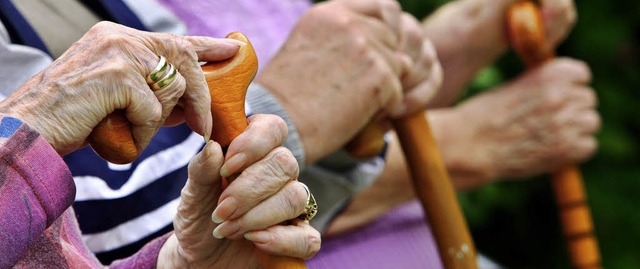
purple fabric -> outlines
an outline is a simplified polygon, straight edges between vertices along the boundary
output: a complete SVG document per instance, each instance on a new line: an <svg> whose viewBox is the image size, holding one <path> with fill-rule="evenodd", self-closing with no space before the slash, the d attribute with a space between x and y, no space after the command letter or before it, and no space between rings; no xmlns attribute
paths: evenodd
<svg viewBox="0 0 640 269"><path fill-rule="evenodd" d="M443 268L433 237L421 206L416 200L395 208L366 226L334 238L323 239L321 251L306 263L309 269L338 268L361 269L380 268L401 268L405 269L416 268L428 268L432 269Z"/></svg>
<svg viewBox="0 0 640 269"><path fill-rule="evenodd" d="M177 0L158 0L168 8L177 16L186 23L189 34L217 37L223 37L234 31L241 31L250 39L256 51L259 61L259 68L269 61L283 43L296 22L303 12L307 10L312 4L310 0L231 0L199 1Z"/></svg>
<svg viewBox="0 0 640 269"><path fill-rule="evenodd" d="M0 115L0 268L98 268L103 267L82 242L74 212L70 207L75 195L75 188L70 172L62 159L46 140L35 131L17 119ZM145 248L129 259L113 264L120 268L154 268L160 248L168 236L164 236L148 244Z"/></svg>

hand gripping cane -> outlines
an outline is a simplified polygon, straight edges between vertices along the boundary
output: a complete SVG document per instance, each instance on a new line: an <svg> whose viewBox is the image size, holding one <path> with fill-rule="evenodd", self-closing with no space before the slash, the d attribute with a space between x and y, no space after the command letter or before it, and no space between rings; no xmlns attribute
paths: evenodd
<svg viewBox="0 0 640 269"><path fill-rule="evenodd" d="M226 36L246 43L239 50L237 54L233 57L224 61L209 63L201 66L210 91L211 97L211 109L213 117L213 140L219 143L223 149L227 148L233 139L242 133L248 125L246 120L245 111L245 97L249 84L255 76L258 66L257 57L251 44L247 38L242 33L234 32ZM272 256L256 250L260 257L262 268L269 269L304 269L306 266L303 260L295 258L282 256Z"/></svg>
<svg viewBox="0 0 640 269"><path fill-rule="evenodd" d="M427 219L433 230L442 262L447 269L456 268L477 268L477 262L474 245L468 228L457 199L456 193L445 166L438 151L437 145L430 128L425 113L421 111L401 119L394 120L393 125L402 147L410 173L413 179L414 187L425 211ZM384 145L383 132L375 122L370 122L345 148L353 157L364 158L377 155Z"/></svg>
<svg viewBox="0 0 640 269"><path fill-rule="evenodd" d="M201 66L211 94L211 108L213 119L213 139L219 143L223 149L227 148L233 139L243 132L247 126L244 103L248 86L256 74L258 65L256 54L249 40L242 34L238 32L231 33L226 37L245 42L234 57L223 61L209 63ZM136 159L141 152L136 147L131 134L130 125L123 112L117 110L106 118L95 128L89 139L96 152L109 161L116 163L129 163ZM306 268L304 260L281 256L272 256L259 252L262 268L268 269L272 268L295 269Z"/></svg>
<svg viewBox="0 0 640 269"><path fill-rule="evenodd" d="M559 210L564 234L567 242L573 268L601 268L599 249L594 233L594 228L589 208L587 204L581 173L575 165L566 165L553 173L552 183ZM541 13L536 5L529 1L521 1L513 4L507 12L507 25L510 41L513 47L530 69L554 57L554 53L545 45L545 36Z"/></svg>

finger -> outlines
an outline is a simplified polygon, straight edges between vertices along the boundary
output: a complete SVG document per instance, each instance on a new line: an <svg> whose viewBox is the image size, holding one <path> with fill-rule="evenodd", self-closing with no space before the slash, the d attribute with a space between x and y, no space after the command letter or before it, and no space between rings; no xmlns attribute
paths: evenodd
<svg viewBox="0 0 640 269"><path fill-rule="evenodd" d="M200 37L191 36L183 38L189 43L186 47L191 49L195 52L196 58L186 62L189 73L187 77L187 89L183 98L185 104L182 108L187 124L196 132L209 138L213 125L212 117L210 112L211 108L210 93L202 72L199 62L208 62L225 60L235 55L243 42L231 39L222 39L206 37Z"/></svg>
<svg viewBox="0 0 640 269"><path fill-rule="evenodd" d="M212 51L215 51L218 47L203 52L201 48L205 43L206 38L196 39L194 40L201 42L194 46L190 41L195 39L175 35L165 34L150 33L145 36L151 50L157 54L165 56L168 62L172 64L179 72L185 80L186 88L181 98L184 105L183 109L185 118L188 124L193 130L202 135L206 135L210 133L212 128L212 117L210 111L210 94L199 63L198 52L204 55ZM213 46L218 46L222 47L218 59L234 55L228 47L230 42L217 41L209 43ZM199 47L199 51L195 50Z"/></svg>
<svg viewBox="0 0 640 269"><path fill-rule="evenodd" d="M204 62L209 62L225 60L232 57L237 53L240 47L245 43L234 39L222 38L224 39L198 36L185 36L184 38L189 42L190 42L194 49L199 61Z"/></svg>
<svg viewBox="0 0 640 269"><path fill-rule="evenodd" d="M269 254L309 259L315 255L320 250L321 242L321 234L305 221L301 220L294 220L292 225L276 225L263 230L247 232L244 236L247 240L252 241L257 248Z"/></svg>
<svg viewBox="0 0 640 269"><path fill-rule="evenodd" d="M569 58L559 58L555 60L549 61L548 68L543 69L548 73L545 77L551 77L562 80L569 80L577 84L589 84L592 78L592 74L590 68L585 62ZM561 76L557 74L562 74Z"/></svg>
<svg viewBox="0 0 640 269"><path fill-rule="evenodd" d="M399 110L397 114L392 114L391 117L398 118L426 109L426 106L430 99L433 98L441 86L443 78L443 70L439 62L435 62L431 68L430 76L420 84L419 84L404 95L403 102L404 109Z"/></svg>
<svg viewBox="0 0 640 269"><path fill-rule="evenodd" d="M431 74L433 68L441 68L440 65L435 48L429 40L425 39L421 46L420 55L414 58L414 66L412 66L408 75L402 78L402 83L406 91L423 82L428 78L436 79L441 80L442 72L438 73L436 77L434 74ZM439 82L433 85L435 86L439 86Z"/></svg>
<svg viewBox="0 0 640 269"><path fill-rule="evenodd" d="M572 103L576 105L581 108L592 109L597 107L597 97L595 91L591 88L587 86L579 86L575 89L572 89L572 100L571 98Z"/></svg>
<svg viewBox="0 0 640 269"><path fill-rule="evenodd" d="M245 131L232 141L228 148L226 155L226 160L221 170L221 175L227 177L236 173L244 168L249 164L254 163L264 156L273 149L283 144L287 136L288 131L287 126L283 119L275 115L263 114L251 115L247 120L249 125Z"/></svg>
<svg viewBox="0 0 640 269"><path fill-rule="evenodd" d="M238 219L230 220L223 222L215 229L214 234L217 238L225 237L233 239L239 239L245 232L253 230L260 230L297 217L303 212L307 201L307 193L302 184L296 181L291 181L283 187L281 191L256 205Z"/></svg>
<svg viewBox="0 0 640 269"><path fill-rule="evenodd" d="M162 121L164 122L169 116L172 112L176 106L180 98L184 93L186 89L186 82L185 78L181 75L179 71L176 71L174 79L165 86L161 88L154 91L154 93L159 102L162 104ZM160 86L155 86L152 84L152 88Z"/></svg>
<svg viewBox="0 0 640 269"><path fill-rule="evenodd" d="M345 27L354 29L354 31L359 31L358 35L364 33L368 36L369 40L383 45L384 47L392 50L397 51L399 47L399 43L398 34L392 30L389 26L377 19L370 17L361 16L353 18L353 22L349 21L350 24ZM358 26L360 27L354 27L354 25Z"/></svg>
<svg viewBox="0 0 640 269"><path fill-rule="evenodd" d="M590 110L588 111L582 112L579 116L575 117L576 124L581 127L581 135L592 135L599 131L601 127L601 117L596 111Z"/></svg>
<svg viewBox="0 0 640 269"><path fill-rule="evenodd" d="M379 70L377 73L382 75L378 81L378 87L377 95L380 108L381 106L387 113L394 114L401 113L404 109L402 106L402 85L399 78L391 69L387 63L380 59L377 59L374 63L374 67Z"/></svg>
<svg viewBox="0 0 640 269"><path fill-rule="evenodd" d="M375 58L377 54L382 58L396 77L401 78L405 76L410 73L414 65L413 59L404 53L396 50L385 46L379 42L375 40L375 37L372 37L372 41L368 44L362 46L372 46L375 50L375 54L370 57Z"/></svg>
<svg viewBox="0 0 640 269"><path fill-rule="evenodd" d="M218 187L221 179L219 174L219 170L224 160L221 147L217 142L210 140L205 145L202 151L192 158L188 166L188 172L189 180L197 186L203 189L212 189L209 187Z"/></svg>
<svg viewBox="0 0 640 269"><path fill-rule="evenodd" d="M598 144L596 139L591 136L587 136L589 137L584 137L576 141L575 141L573 149L569 153L569 158L575 163L579 163L586 160L595 154L597 150Z"/></svg>
<svg viewBox="0 0 640 269"><path fill-rule="evenodd" d="M574 2L573 0L541 0L541 11L545 28L545 32L549 43L554 49L562 40L564 40L577 20L577 13Z"/></svg>
<svg viewBox="0 0 640 269"><path fill-rule="evenodd" d="M417 59L418 57L422 55L423 48L423 44L424 37L421 26L417 19L411 15L407 13L403 13L401 16L401 25L402 29L400 39L399 49L409 56L413 59Z"/></svg>
<svg viewBox="0 0 640 269"><path fill-rule="evenodd" d="M212 214L212 219L217 223L227 220L238 218L247 212L256 205L279 191L290 181L298 177L299 171L297 162L290 151L283 147L280 147L273 150L264 158L258 162L246 168L222 193L217 207Z"/></svg>
<svg viewBox="0 0 640 269"><path fill-rule="evenodd" d="M223 157L222 151L220 145L213 141L209 141L205 146L202 151L192 158L188 166L188 180L181 192L180 197L180 205L178 206L176 220L192 220L200 218L205 218L209 215L216 203L221 186L220 182L221 180L218 171L222 163ZM175 225L187 224L188 222L179 222Z"/></svg>
<svg viewBox="0 0 640 269"><path fill-rule="evenodd" d="M344 1L345 5L352 10L359 13L379 19L389 26L395 34L397 40L399 40L401 25L401 7L398 2L391 0L377 0L373 1L369 0L351 0L349 1Z"/></svg>
<svg viewBox="0 0 640 269"><path fill-rule="evenodd" d="M120 82L115 84L126 83L133 80L133 85L119 85L119 89L125 91L118 95L122 104L116 108L126 108L125 115L127 119L131 124L131 132L137 147L140 151L146 147L161 125L162 123L162 116L163 106L148 86L145 79L140 76L130 77L130 81L119 77L113 80Z"/></svg>

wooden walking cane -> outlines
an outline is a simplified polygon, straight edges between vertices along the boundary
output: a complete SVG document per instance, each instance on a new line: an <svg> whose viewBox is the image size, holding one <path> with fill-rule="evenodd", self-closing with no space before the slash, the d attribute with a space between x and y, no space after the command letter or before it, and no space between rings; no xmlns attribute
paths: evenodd
<svg viewBox="0 0 640 269"><path fill-rule="evenodd" d="M552 183L554 190L564 234L566 239L573 268L602 268L597 240L594 235L594 228L589 207L588 207L581 174L578 168L574 165L567 165L554 172L552 178ZM515 3L507 12L507 24L510 41L513 47L530 69L554 57L554 53L546 47L544 27L538 6L529 1L521 1Z"/></svg>
<svg viewBox="0 0 640 269"><path fill-rule="evenodd" d="M424 112L421 111L401 119L394 120L393 125L398 137L406 159L416 193L425 211L427 220L430 224L438 247L440 257L445 268L461 268L468 269L477 268L477 261L475 248L465 219L462 213L454 188L444 164L438 151L437 145ZM383 132L375 122L370 122L346 147L347 151L355 157L363 158L377 155L384 145Z"/></svg>
<svg viewBox="0 0 640 269"><path fill-rule="evenodd" d="M224 61L208 63L208 64L201 66L211 94L211 109L213 116L213 140L219 143L223 149L227 148L233 139L239 135L246 129L247 125L245 110L245 97L249 84L253 79L257 71L258 66L257 57L253 48L247 37L238 32L233 32L226 37L241 41L245 43L234 57ZM284 256L272 256L256 250L259 255L262 268L267 269L302 269L307 268L303 260Z"/></svg>
<svg viewBox="0 0 640 269"><path fill-rule="evenodd" d="M427 220L431 226L438 245L439 253L445 268L477 268L477 261L475 249L466 221L462 213L454 188L444 164L438 151L437 145L432 133L424 112L419 112L410 116L394 121L393 126L399 138L413 181L416 192L426 212Z"/></svg>

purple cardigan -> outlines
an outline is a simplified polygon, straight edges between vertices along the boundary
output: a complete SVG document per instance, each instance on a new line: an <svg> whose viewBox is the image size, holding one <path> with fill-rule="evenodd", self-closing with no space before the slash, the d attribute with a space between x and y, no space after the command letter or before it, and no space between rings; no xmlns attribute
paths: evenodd
<svg viewBox="0 0 640 269"><path fill-rule="evenodd" d="M0 268L36 268L44 266L54 268L95 268L103 267L82 242L74 212L70 207L75 197L75 188L71 174L62 159L46 140L35 131L18 119L0 115ZM160 248L168 236L168 234L151 242L132 257L112 263L112 268L154 268Z"/></svg>

